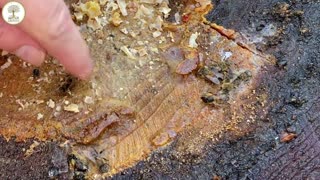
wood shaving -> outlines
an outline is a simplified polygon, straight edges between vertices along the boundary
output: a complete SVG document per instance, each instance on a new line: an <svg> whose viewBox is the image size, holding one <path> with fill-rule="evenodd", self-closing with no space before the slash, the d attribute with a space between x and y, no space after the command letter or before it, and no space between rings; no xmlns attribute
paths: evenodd
<svg viewBox="0 0 320 180"><path fill-rule="evenodd" d="M53 70L52 69L49 73L50 77L51 76L55 75L55 71Z"/></svg>
<svg viewBox="0 0 320 180"><path fill-rule="evenodd" d="M40 113L38 113L37 116L37 120L42 120L44 117L44 115Z"/></svg>
<svg viewBox="0 0 320 180"><path fill-rule="evenodd" d="M95 30L103 29L102 28L102 27L101 23L98 18L93 18L95 19L89 19L87 23L87 26L92 29Z"/></svg>
<svg viewBox="0 0 320 180"><path fill-rule="evenodd" d="M121 13L123 16L127 16L128 14L126 8L127 4L126 4L125 0L117 0L117 3L121 12Z"/></svg>
<svg viewBox="0 0 320 180"><path fill-rule="evenodd" d="M70 112L79 113L80 111L79 110L79 106L76 104L69 104L71 105L64 106L64 110Z"/></svg>
<svg viewBox="0 0 320 180"><path fill-rule="evenodd" d="M12 62L13 61L9 58L8 58L7 62L0 67L0 70L2 70L6 69L11 66Z"/></svg>
<svg viewBox="0 0 320 180"><path fill-rule="evenodd" d="M125 46L122 46L120 49L131 59L136 59L132 52Z"/></svg>
<svg viewBox="0 0 320 180"><path fill-rule="evenodd" d="M74 15L77 21L82 21L83 19L83 13L79 12L75 12L77 13L74 13Z"/></svg>
<svg viewBox="0 0 320 180"><path fill-rule="evenodd" d="M140 48L138 51L138 53L140 57L145 56L148 54L145 48Z"/></svg>
<svg viewBox="0 0 320 180"><path fill-rule="evenodd" d="M143 41L137 41L137 44L141 46L145 44L144 43Z"/></svg>
<svg viewBox="0 0 320 180"><path fill-rule="evenodd" d="M123 28L119 30L124 34L128 34L129 33L127 29L126 28Z"/></svg>
<svg viewBox="0 0 320 180"><path fill-rule="evenodd" d="M52 108L53 110L55 107L55 103L51 98L47 103L48 107Z"/></svg>
<svg viewBox="0 0 320 180"><path fill-rule="evenodd" d="M36 104L39 105L45 102L44 100L36 100Z"/></svg>
<svg viewBox="0 0 320 180"><path fill-rule="evenodd" d="M94 102L93 98L88 96L87 95L84 99L84 102L87 104L93 104Z"/></svg>
<svg viewBox="0 0 320 180"><path fill-rule="evenodd" d="M286 143L290 142L296 138L297 138L297 134L293 133L282 132L284 133L281 134L280 142L285 143Z"/></svg>
<svg viewBox="0 0 320 180"><path fill-rule="evenodd" d="M123 21L120 16L120 13L118 12L114 12L116 13L113 13L111 18L109 20L113 25L117 27L118 25L119 27L122 22L123 24Z"/></svg>
<svg viewBox="0 0 320 180"><path fill-rule="evenodd" d="M40 145L40 143L36 141L34 141L32 145L30 145L29 149L28 149L24 155L26 156L24 157L28 157L34 153L34 149Z"/></svg>
<svg viewBox="0 0 320 180"><path fill-rule="evenodd" d="M26 106L22 103L20 99L18 99L17 98L16 103L21 106L22 109L25 109Z"/></svg>
<svg viewBox="0 0 320 180"><path fill-rule="evenodd" d="M169 16L170 11L171 13L171 9L168 7L161 7L160 10L160 12L162 12L165 18L168 18Z"/></svg>
<svg viewBox="0 0 320 180"><path fill-rule="evenodd" d="M56 111L60 112L62 108L60 107L62 106L57 106L56 109Z"/></svg>
<svg viewBox="0 0 320 180"><path fill-rule="evenodd" d="M103 40L101 39L99 39L98 42L98 44L102 45L103 44Z"/></svg>
<svg viewBox="0 0 320 180"><path fill-rule="evenodd" d="M178 13L180 12L178 12L174 14L175 20L176 23L179 24L181 23L181 19L182 19L180 14Z"/></svg>
<svg viewBox="0 0 320 180"><path fill-rule="evenodd" d="M137 35L137 33L136 33L132 31L131 30L130 34L134 39Z"/></svg>
<svg viewBox="0 0 320 180"><path fill-rule="evenodd" d="M108 2L105 9L107 11L113 12L118 9L119 9L119 6L113 1L115 0L108 0Z"/></svg>
<svg viewBox="0 0 320 180"><path fill-rule="evenodd" d="M99 4L102 6L103 6L109 1L107 0L99 0Z"/></svg>
<svg viewBox="0 0 320 180"><path fill-rule="evenodd" d="M160 31L156 31L153 33L153 37L156 38L160 36L161 36L161 32Z"/></svg>
<svg viewBox="0 0 320 180"><path fill-rule="evenodd" d="M23 68L27 68L28 67L26 62L23 62L22 65Z"/></svg>
<svg viewBox="0 0 320 180"><path fill-rule="evenodd" d="M200 34L201 33L195 32L197 33L193 33L190 37L189 42L189 47L192 48L197 48L198 46L197 42L196 41L196 40Z"/></svg>
<svg viewBox="0 0 320 180"><path fill-rule="evenodd" d="M162 31L163 19L159 16L158 16L155 21L155 23L150 24L150 29L155 29L159 31Z"/></svg>
<svg viewBox="0 0 320 180"><path fill-rule="evenodd" d="M159 53L159 49L155 47L151 47L150 50L155 53Z"/></svg>
<svg viewBox="0 0 320 180"><path fill-rule="evenodd" d="M85 14L91 19L95 18L101 15L102 13L100 7L100 6L97 2L93 1L89 1L84 4L82 2L79 7L80 7L81 12Z"/></svg>
<svg viewBox="0 0 320 180"><path fill-rule="evenodd" d="M154 11L153 8L148 8L143 5L141 5L140 8L143 14L148 17L152 18L154 13L152 12Z"/></svg>
<svg viewBox="0 0 320 180"><path fill-rule="evenodd" d="M156 0L140 0L141 3L150 4L156 4Z"/></svg>
<svg viewBox="0 0 320 180"><path fill-rule="evenodd" d="M57 118L61 113L59 112L54 112L53 116Z"/></svg>

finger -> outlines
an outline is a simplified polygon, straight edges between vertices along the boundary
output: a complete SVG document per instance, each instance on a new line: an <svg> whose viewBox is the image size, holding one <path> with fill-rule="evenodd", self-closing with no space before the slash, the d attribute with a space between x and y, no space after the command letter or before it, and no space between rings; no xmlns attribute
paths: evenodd
<svg viewBox="0 0 320 180"><path fill-rule="evenodd" d="M83 79L88 77L92 70L92 61L90 57L89 50L85 42L82 38L80 33L72 20L68 9L63 0L52 0L48 1L40 0L20 0L19 2L25 7L26 13L25 19L17 26L26 32L32 37L39 42L41 46L47 50L49 54L53 56L59 60L61 64L63 64L67 71ZM7 2L7 0L0 0L3 2Z"/></svg>
<svg viewBox="0 0 320 180"><path fill-rule="evenodd" d="M18 29L17 27L9 25L6 23L0 18L0 49L2 49L15 54L21 58L22 59L34 65L40 66L39 65L44 61L45 55L45 54L44 50L40 47L39 43L35 41L29 36L24 32Z"/></svg>

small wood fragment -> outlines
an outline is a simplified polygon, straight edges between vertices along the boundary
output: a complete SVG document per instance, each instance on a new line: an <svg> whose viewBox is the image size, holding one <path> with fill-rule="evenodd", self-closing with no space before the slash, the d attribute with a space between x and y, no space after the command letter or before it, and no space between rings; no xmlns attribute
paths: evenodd
<svg viewBox="0 0 320 180"><path fill-rule="evenodd" d="M64 110L70 112L79 113L80 111L79 110L79 106L76 104L69 104L71 105L64 106Z"/></svg>
<svg viewBox="0 0 320 180"><path fill-rule="evenodd" d="M283 132L285 133L282 133L281 137L280 142L285 143L291 142L293 140L297 137L297 134L293 133Z"/></svg>

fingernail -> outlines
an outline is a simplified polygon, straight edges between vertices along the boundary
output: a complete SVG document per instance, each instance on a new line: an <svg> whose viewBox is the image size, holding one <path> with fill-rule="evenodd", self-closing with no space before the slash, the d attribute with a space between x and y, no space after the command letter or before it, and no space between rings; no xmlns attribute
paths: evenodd
<svg viewBox="0 0 320 180"><path fill-rule="evenodd" d="M41 65L45 58L45 53L43 51L32 46L25 45L25 46L20 47L19 49L14 52L14 54L15 54L22 59L32 64L37 66Z"/></svg>

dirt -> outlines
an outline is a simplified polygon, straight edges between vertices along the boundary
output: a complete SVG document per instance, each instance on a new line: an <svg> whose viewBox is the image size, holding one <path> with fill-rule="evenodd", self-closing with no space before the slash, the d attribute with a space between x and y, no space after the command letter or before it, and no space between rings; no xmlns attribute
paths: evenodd
<svg viewBox="0 0 320 180"><path fill-rule="evenodd" d="M170 146L156 152L146 161L140 162L136 166L116 175L112 179L211 179L216 176L226 179L315 179L320 176L320 165L319 161L320 145L319 139L320 135L320 111L319 100L320 70L319 66L320 52L320 32L319 16L320 2L315 0L311 1L304 0L302 1L256 0L240 1L222 0L215 1L216 7L213 12L209 15L209 19L225 27L234 29L247 35L254 40L260 39L256 36L267 31L263 30L271 24L278 30L274 34L264 39L265 44L257 42L257 46L260 50L274 55L277 59L277 66L269 69L263 78L261 88L267 90L271 107L266 118L259 119L256 123L249 125L239 125L241 129L246 129L245 134L240 136L232 133L224 133L218 143L209 141L203 149L196 153L178 149L183 140L178 137ZM7 142L2 139L0 153L0 179L49 179L49 172L54 174L57 179L66 179L71 177L78 179L84 178L76 172L65 173L67 160L67 154L54 143L42 144L35 148L35 153L28 158L24 158L24 151L34 142L18 143L11 141ZM286 143L281 143L280 138L284 132L296 134L296 138Z"/></svg>
<svg viewBox="0 0 320 180"><path fill-rule="evenodd" d="M1 148L0 149L0 179L7 179L14 180L19 179L23 180L36 179L48 179L50 174L54 174L58 175L57 177L63 178L67 178L67 174L59 176L59 171L68 172L68 166L66 163L66 155L64 151L57 146L57 144L51 142L43 143L36 147L34 149L30 156L27 156L26 153L34 142L32 140L22 143L17 143L13 140L7 141L3 139L0 139Z"/></svg>

